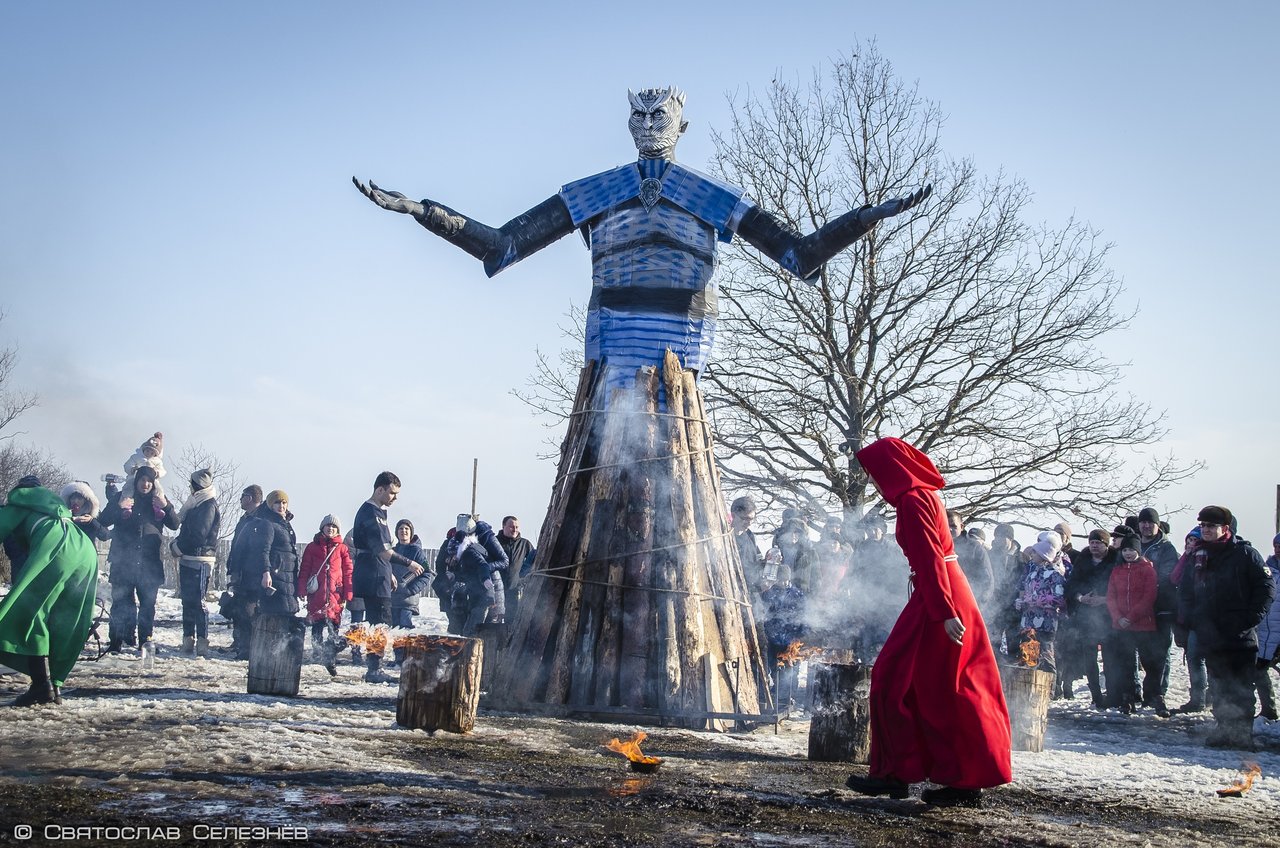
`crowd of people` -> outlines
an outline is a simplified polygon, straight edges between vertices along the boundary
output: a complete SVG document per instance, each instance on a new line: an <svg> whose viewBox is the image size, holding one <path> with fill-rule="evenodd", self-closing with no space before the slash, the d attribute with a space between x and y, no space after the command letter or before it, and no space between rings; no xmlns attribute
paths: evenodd
<svg viewBox="0 0 1280 848"><path fill-rule="evenodd" d="M1273 552L1266 559L1241 536L1233 513L1213 504L1203 509L1178 548L1156 509L1149 506L1112 529L1091 528L1081 549L1066 521L1037 533L1034 543L1022 545L1012 524L995 523L988 538L983 528L969 526L957 510L946 512L954 554L975 598L995 651L1004 662L1030 664L1054 675L1053 698L1072 698L1078 681L1084 680L1094 707L1130 713L1144 708L1161 717L1212 710L1218 726L1207 742L1214 746L1251 748L1256 696L1261 718L1277 720L1273 672L1280 660L1280 604L1272 604L1280 574L1280 534L1272 540ZM905 556L887 535L886 520L874 510L852 525L838 517L807 518L797 509L788 509L766 545L752 529L757 507L750 496L734 500L729 514L754 609L775 669L778 656L797 640L822 648L849 650L866 662L875 659L908 595L909 569ZM1165 703L1172 673L1188 674L1189 700L1175 707ZM784 700L794 694L794 673L783 663L779 689Z"/></svg>
<svg viewBox="0 0 1280 848"><path fill-rule="evenodd" d="M1144 707L1159 716L1212 709L1218 725L1208 744L1250 748L1256 692L1264 719L1277 719L1272 670L1280 647L1280 604L1272 604L1280 574L1280 534L1266 560L1242 537L1231 510L1213 504L1202 509L1179 549L1157 511L1149 506L1112 529L1092 528L1078 550L1071 526L1062 521L1022 546L1011 523L994 524L990 537L954 509L945 513L953 549L995 650L1006 662L1030 664L1054 675L1054 698L1073 698L1075 682L1084 679L1095 707L1131 713ZM337 514L326 515L301 551L286 491L245 487L229 550L221 612L233 623L231 657L249 658L255 619L265 614L296 617L311 629L314 656L336 677L338 656L349 644L338 634L345 613L351 623L412 628L421 596L435 594L452 633L470 635L514 615L536 552L514 516L505 516L500 531L468 514L459 514L431 559L411 520L389 521L402 483L389 470L376 476L370 496L357 508L349 533ZM224 521L209 468L192 473L179 509L164 492L163 433L155 432L124 463L125 476L109 475L104 508L89 483L74 481L55 496L32 477L22 479L8 498L3 529L14 585L0 608L0 655L17 654L16 668L32 667L33 690L21 702L51 701L69 670L67 635L81 632L93 608L94 582L83 580L93 542L109 540L109 652L147 651L154 634L156 596L165 582L164 542L168 530L182 606L183 656L209 655L207 597ZM778 656L798 640L874 660L908 599L912 572L883 515L873 510L854 523L785 509L767 545L753 531L757 504L748 495L734 500L729 513L750 600L784 698L793 698L796 680ZM56 628L43 618L44 635L25 648L3 634L22 625L51 581L69 613ZM365 665L365 681L390 682L382 655L353 648L352 660ZM58 556L34 557L55 527L76 528L75 544L57 546ZM1171 676L1178 668L1188 675L1190 700L1174 709L1166 703ZM58 582L57 557L65 557L78 580Z"/></svg>
<svg viewBox="0 0 1280 848"><path fill-rule="evenodd" d="M217 491L209 468L192 472L179 508L164 491L163 433L148 436L124 464L125 475L107 474L105 507L87 481L74 481L56 495L33 476L23 478L8 496L0 529L11 568L11 590L0 607L0 661L22 670L32 669L33 690L18 703L47 703L59 697L58 689L82 648L94 616L98 541L110 541L108 555L110 595L107 653L153 654L157 594L165 583L165 531L172 532L167 554L177 563L177 589L182 605L182 656L210 655L207 596L223 533ZM375 477L372 494L357 508L350 532L343 536L343 522L334 514L324 516L312 540L300 548L285 490L245 486L226 558L227 589L220 600L220 612L232 623L232 642L226 653L237 660L250 657L255 620L264 615L288 616L312 632L313 656L337 677L337 656L349 645L338 633L345 612L351 623L413 628L421 597L435 591L453 634L474 635L484 623L501 623L523 594L520 578L531 569L536 550L521 534L517 516L505 516L500 531L468 514L459 515L432 562L411 520L401 519L390 529L388 510L400 496L401 480L388 470ZM392 682L381 654L352 647L352 660L365 665L366 682ZM36 556L49 533L56 530L76 544L59 543L57 556ZM7 628L16 634L9 643L3 638ZM77 575L73 584L62 571Z"/></svg>

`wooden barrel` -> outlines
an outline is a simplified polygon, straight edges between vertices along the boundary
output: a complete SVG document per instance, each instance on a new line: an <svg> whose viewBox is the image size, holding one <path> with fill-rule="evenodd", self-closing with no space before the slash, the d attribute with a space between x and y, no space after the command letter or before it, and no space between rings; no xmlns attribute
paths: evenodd
<svg viewBox="0 0 1280 848"><path fill-rule="evenodd" d="M870 750L870 692L871 666L858 663L813 663L810 679L812 710L809 738L809 759L813 761L868 763Z"/></svg>
<svg viewBox="0 0 1280 848"><path fill-rule="evenodd" d="M433 734L441 729L456 733L469 733L474 727L479 698L481 677L484 660L484 644L480 639L451 636L429 636L418 638L407 645L401 669L396 714L397 724L410 729L424 729Z"/></svg>
<svg viewBox="0 0 1280 848"><path fill-rule="evenodd" d="M303 643L306 626L305 620L286 614L260 614L254 619L248 666L248 678L247 691L252 694L296 696L299 691L303 651Z"/></svg>
<svg viewBox="0 0 1280 848"><path fill-rule="evenodd" d="M1048 708L1056 675L1051 673L1023 666L1002 665L1000 669L1001 679L1010 717L1012 742L1012 750L1019 751L1039 752L1043 750L1044 738L1047 727Z"/></svg>

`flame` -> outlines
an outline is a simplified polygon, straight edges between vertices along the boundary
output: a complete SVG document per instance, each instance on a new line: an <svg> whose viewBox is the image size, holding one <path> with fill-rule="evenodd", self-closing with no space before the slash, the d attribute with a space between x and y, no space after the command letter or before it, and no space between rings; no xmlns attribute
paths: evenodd
<svg viewBox="0 0 1280 848"><path fill-rule="evenodd" d="M1243 777L1236 780L1231 786L1217 790L1217 794L1222 797L1237 797L1241 796L1250 789L1255 779L1261 775L1261 768L1257 762L1247 762L1242 765L1245 770Z"/></svg>
<svg viewBox="0 0 1280 848"><path fill-rule="evenodd" d="M1023 641L1020 646L1022 665L1029 667L1034 667L1038 665L1040 654L1040 643L1036 637L1036 632L1032 627L1022 632Z"/></svg>
<svg viewBox="0 0 1280 848"><path fill-rule="evenodd" d="M805 659L822 653L826 649L819 647L805 647L804 641L796 640L789 644L785 650L779 653L777 663L778 668L790 666Z"/></svg>
<svg viewBox="0 0 1280 848"><path fill-rule="evenodd" d="M371 626L365 621L350 627L343 635L350 644L360 647L368 653L384 656L388 648L399 649L419 649L425 651L444 649L453 657L460 653L465 644L464 639L443 636L420 634L393 633L387 625L381 624Z"/></svg>
<svg viewBox="0 0 1280 848"><path fill-rule="evenodd" d="M361 648L368 653L383 656L389 646L389 628L382 624L371 626L366 622L362 622L351 627L343 634L347 641L353 645Z"/></svg>
<svg viewBox="0 0 1280 848"><path fill-rule="evenodd" d="M610 739L606 746L609 750L625 755L632 763L641 763L647 765L655 765L662 762L661 758L645 755L641 752L639 744L647 738L647 733L638 730L631 738L625 741L621 741L617 738Z"/></svg>

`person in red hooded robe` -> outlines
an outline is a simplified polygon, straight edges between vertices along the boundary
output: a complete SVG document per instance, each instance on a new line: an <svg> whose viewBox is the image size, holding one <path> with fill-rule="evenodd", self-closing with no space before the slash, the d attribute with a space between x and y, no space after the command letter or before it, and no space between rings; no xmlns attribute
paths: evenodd
<svg viewBox="0 0 1280 848"><path fill-rule="evenodd" d="M851 776L846 785L863 794L907 798L910 783L929 780L942 786L922 792L922 801L942 805L980 805L981 790L1012 781L1010 724L996 660L973 593L957 562L940 493L945 482L927 455L897 438L884 438L855 454L883 497L897 512L896 538L911 567L912 592L873 667L870 697L871 738L869 777Z"/></svg>

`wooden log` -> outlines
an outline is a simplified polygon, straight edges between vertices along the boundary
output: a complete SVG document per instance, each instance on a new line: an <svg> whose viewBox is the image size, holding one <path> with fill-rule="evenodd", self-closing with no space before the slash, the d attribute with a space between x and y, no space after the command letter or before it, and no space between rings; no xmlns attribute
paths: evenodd
<svg viewBox="0 0 1280 848"><path fill-rule="evenodd" d="M483 644L484 650L480 686L480 691L488 691L496 672L496 668L501 660L509 638L509 625L502 623L486 623L479 626L477 636Z"/></svg>
<svg viewBox="0 0 1280 848"><path fill-rule="evenodd" d="M544 698L549 682L552 652L558 643L561 620L560 611L566 607L577 608L578 598L573 569L564 567L573 563L579 547L584 518L583 510L572 507L589 488L590 474L579 470L592 466L595 460L591 435L596 423L597 392L601 385L596 362L591 362L583 370L575 403L575 413L571 420L562 450L561 461L546 524L541 534L535 564L505 657L498 665L497 677L505 682L494 690L494 703L514 706Z"/></svg>
<svg viewBox="0 0 1280 848"><path fill-rule="evenodd" d="M1001 664L1000 669L1001 679L1010 718L1012 745L1012 750L1038 752L1043 750L1044 737L1047 727L1048 708L1052 693L1053 684L1056 678L1054 674L1036 669L1022 666L1011 666Z"/></svg>
<svg viewBox="0 0 1280 848"><path fill-rule="evenodd" d="M254 619L249 658L247 691L251 694L278 695L293 697L299 693L304 638L306 621L287 614L260 614Z"/></svg>
<svg viewBox="0 0 1280 848"><path fill-rule="evenodd" d="M625 705L657 706L656 689L649 685L652 677L649 649L657 630L656 607L652 600L654 521L657 493L655 479L658 465L653 460L641 463L629 471L626 516L629 555L624 563L620 603L622 612L619 669L619 703ZM640 411L636 449L641 457L656 457L659 429L656 415L659 379L656 367L641 368L635 385Z"/></svg>
<svg viewBox="0 0 1280 848"><path fill-rule="evenodd" d="M693 511L693 496L687 432L680 417L684 414L684 390L683 371L676 356L668 350L664 359L663 377L668 411L672 414L668 443L671 457L670 498L671 531L665 538L670 546L671 586L677 591L675 605L680 668L683 685L664 705L669 712L688 710L705 710L706 699L703 655L707 652L705 620L702 613L703 572L698 568L696 520Z"/></svg>
<svg viewBox="0 0 1280 848"><path fill-rule="evenodd" d="M406 646L401 672L395 722L406 728L426 730L432 734L441 729L455 733L467 734L474 728L480 692L484 655L484 645L481 639L447 636L432 636Z"/></svg>
<svg viewBox="0 0 1280 848"><path fill-rule="evenodd" d="M811 761L868 763L870 751L870 690L871 666L856 663L811 663L812 714L808 744L808 757Z"/></svg>

